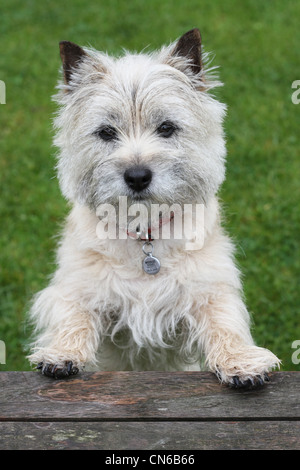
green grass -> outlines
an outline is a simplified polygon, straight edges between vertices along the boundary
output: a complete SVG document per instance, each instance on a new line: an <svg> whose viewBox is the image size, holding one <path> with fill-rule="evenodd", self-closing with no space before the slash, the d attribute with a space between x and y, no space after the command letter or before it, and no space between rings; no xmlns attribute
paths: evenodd
<svg viewBox="0 0 300 470"><path fill-rule="evenodd" d="M174 39L193 27L200 27L206 50L215 52L214 64L220 65L220 76L226 86L218 91L218 97L228 105L226 128L228 152L227 179L221 191L226 218L226 227L237 243L237 260L244 275L245 297L254 322L254 337L258 344L269 348L281 358L284 370L296 370L300 367L291 362L291 342L300 338L299 303L300 258L299 253L300 214L299 167L299 107L291 102L292 82L300 78L299 63L299 27L300 5L296 0L275 1L248 0L244 1L202 0L152 0L73 1L63 5L59 0L29 1L11 0L0 5L1 29L0 77L6 84L6 105L0 105L0 176L1 180L0 289L0 339L6 342L8 364L0 366L0 370L23 370L30 369L22 350L29 333L24 320L28 303L33 293L45 286L54 268L56 236L68 208L60 193L54 171L51 120L55 108L50 98L54 91L59 65L58 42L64 39L117 54L122 48L140 50L147 46L154 48Z"/></svg>

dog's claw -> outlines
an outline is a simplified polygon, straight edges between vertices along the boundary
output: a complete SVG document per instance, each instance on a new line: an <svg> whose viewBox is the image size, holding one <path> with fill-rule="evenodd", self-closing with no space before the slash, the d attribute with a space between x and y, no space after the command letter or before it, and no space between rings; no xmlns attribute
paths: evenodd
<svg viewBox="0 0 300 470"><path fill-rule="evenodd" d="M257 378L258 384L260 386L262 386L264 383L264 378L260 376Z"/></svg>
<svg viewBox="0 0 300 470"><path fill-rule="evenodd" d="M40 362L36 367L37 370L41 370L42 374L43 375L56 379L62 379L68 377L72 375L76 375L79 371L79 369L75 366L73 366L73 362L71 361L66 361L63 367L58 366L57 364L53 364Z"/></svg>

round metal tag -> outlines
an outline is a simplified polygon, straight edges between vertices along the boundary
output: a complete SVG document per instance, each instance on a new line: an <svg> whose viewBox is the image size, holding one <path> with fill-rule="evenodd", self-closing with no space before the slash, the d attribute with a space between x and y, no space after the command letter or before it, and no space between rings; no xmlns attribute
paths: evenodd
<svg viewBox="0 0 300 470"><path fill-rule="evenodd" d="M156 258L150 254L143 260L143 267L144 271L148 274L156 274L159 272L160 268L160 261Z"/></svg>

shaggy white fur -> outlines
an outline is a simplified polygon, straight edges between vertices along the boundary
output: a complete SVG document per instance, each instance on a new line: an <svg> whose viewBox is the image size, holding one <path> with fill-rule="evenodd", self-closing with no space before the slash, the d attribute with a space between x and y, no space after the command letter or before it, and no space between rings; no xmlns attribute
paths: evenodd
<svg viewBox="0 0 300 470"><path fill-rule="evenodd" d="M220 84L206 68L198 30L193 30L171 45L151 54L126 54L117 59L91 49L82 49L70 42L61 45L65 78L56 97L60 107L55 122L56 133L55 144L59 149L57 169L62 192L72 205L57 255L58 267L49 286L35 296L30 315L35 325L36 335L29 358L32 363L42 363L44 373L55 376L57 369L67 374L65 364L71 361L73 367L99 368L103 370L199 370L202 356L206 366L217 374L221 381L237 385L263 383L268 371L279 365L279 360L268 350L255 346L251 337L249 315L242 299L240 276L233 259L233 246L221 227L217 190L224 179L226 154L222 124L226 107L214 99L209 91ZM137 201L149 207L153 204L204 204L204 242L201 249L186 250L186 240L154 240L155 254L162 263L158 274L150 276L142 270L142 241L130 239L102 240L97 237L97 207L105 202L111 204L118 210L119 196L127 196L129 204ZM151 184L137 196L124 180L124 171L133 166L143 166L152 170ZM165 122L174 125L174 133L166 139L156 131ZM114 131L114 138L106 140L99 136L99 129L109 129Z"/></svg>

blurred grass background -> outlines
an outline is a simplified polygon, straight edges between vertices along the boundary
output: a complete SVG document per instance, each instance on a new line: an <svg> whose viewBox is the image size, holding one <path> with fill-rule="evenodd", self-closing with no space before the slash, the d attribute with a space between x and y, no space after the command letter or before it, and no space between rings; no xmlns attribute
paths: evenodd
<svg viewBox="0 0 300 470"><path fill-rule="evenodd" d="M124 48L139 51L148 46L152 49L174 40L189 29L197 26L201 31L205 50L214 52L221 79L226 85L218 91L218 97L229 105L226 126L228 154L227 179L220 193L226 217L225 226L237 243L237 259L244 276L246 302L253 317L255 341L260 345L269 348L283 360L283 370L298 370L299 366L291 362L291 342L300 338L299 305L300 260L299 251L300 212L299 169L299 125L300 107L291 102L292 82L300 78L299 60L300 40L300 3L296 0L265 0L214 0L98 0L75 0L63 2L56 0L11 0L0 5L0 34L1 40L0 77L6 84L6 105L0 105L0 211L1 223L0 246L0 339L6 342L6 365L0 365L0 370L26 370L30 369L23 350L29 332L24 321L27 307L32 294L44 287L55 267L54 260L58 232L69 208L60 193L55 177L51 121L55 108L50 99L54 92L60 64L57 42L67 40L117 54Z"/></svg>

